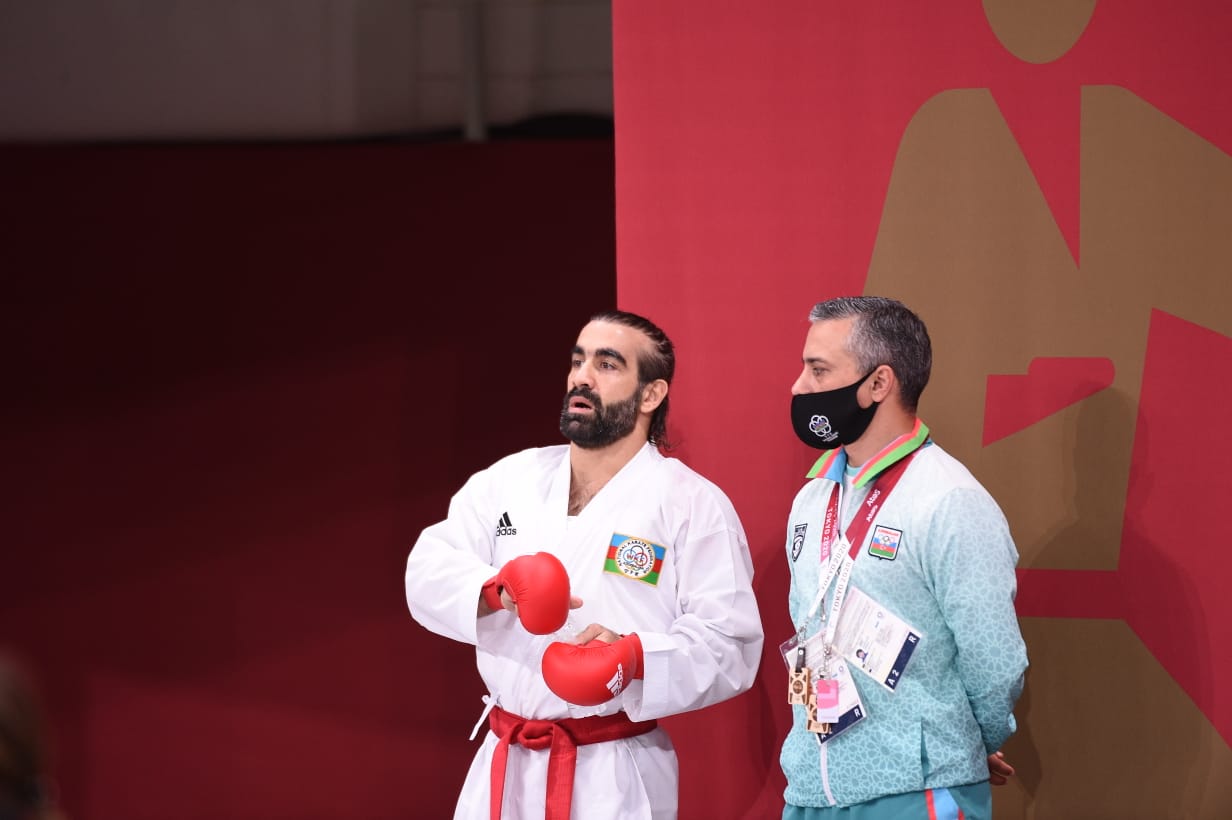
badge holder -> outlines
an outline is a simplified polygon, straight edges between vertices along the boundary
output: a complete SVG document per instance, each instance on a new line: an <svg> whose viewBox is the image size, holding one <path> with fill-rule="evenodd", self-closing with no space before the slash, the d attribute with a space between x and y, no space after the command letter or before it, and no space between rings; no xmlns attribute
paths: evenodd
<svg viewBox="0 0 1232 820"><path fill-rule="evenodd" d="M780 649L788 668L788 703L805 707L805 728L816 736L819 743L824 743L855 725L866 717L866 713L846 662L841 656L832 657L824 648L824 634L820 631L806 642L801 643L799 634L781 645ZM809 656L822 658L822 665L816 679L805 661Z"/></svg>
<svg viewBox="0 0 1232 820"><path fill-rule="evenodd" d="M567 617L565 624L556 632L538 637L533 646L533 655L537 658L536 671L541 680L543 676L542 669L542 659L549 644L553 642L558 642L570 644L577 644L577 635L582 631L571 615ZM584 718L600 715L609 709L610 701L592 706L584 706L564 701L570 718Z"/></svg>
<svg viewBox="0 0 1232 820"><path fill-rule="evenodd" d="M815 734L819 743L825 743L854 726L865 718L867 714L847 665L841 656L836 656L827 663L829 675L825 680L825 709L822 708L823 698L817 694L818 707L816 711L817 722L825 727L825 732L819 731Z"/></svg>
<svg viewBox="0 0 1232 820"><path fill-rule="evenodd" d="M785 658L794 650L795 657L794 664L789 661L788 697L787 704L807 706L809 701L811 671L805 664L805 648L798 635L781 645Z"/></svg>

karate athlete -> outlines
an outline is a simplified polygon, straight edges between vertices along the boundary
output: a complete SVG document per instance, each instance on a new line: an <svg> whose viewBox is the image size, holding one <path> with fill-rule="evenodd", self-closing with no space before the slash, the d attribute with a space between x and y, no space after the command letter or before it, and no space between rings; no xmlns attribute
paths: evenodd
<svg viewBox="0 0 1232 820"><path fill-rule="evenodd" d="M570 444L516 452L471 477L451 501L447 519L424 530L409 556L406 578L407 599L415 620L438 634L476 645L478 669L489 691L489 732L471 765L454 818L669 818L677 816L677 760L670 740L655 719L708 706L747 690L754 681L763 641L746 538L732 505L716 486L660 451L674 366L673 345L658 327L638 315L615 311L596 315L582 330L573 351L559 427Z"/></svg>
<svg viewBox="0 0 1232 820"><path fill-rule="evenodd" d="M1014 609L1016 550L1000 508L968 470L934 443L915 410L931 370L931 346L924 323L901 303L878 297L848 297L815 305L803 352L804 369L792 388L791 419L796 433L806 444L825 451L792 504L785 545L791 573L789 607L797 635L782 646L794 723L780 754L786 781L784 820L990 818L990 783L1001 784L1014 771L997 750L1016 728L1012 709L1021 692L1027 660Z"/></svg>

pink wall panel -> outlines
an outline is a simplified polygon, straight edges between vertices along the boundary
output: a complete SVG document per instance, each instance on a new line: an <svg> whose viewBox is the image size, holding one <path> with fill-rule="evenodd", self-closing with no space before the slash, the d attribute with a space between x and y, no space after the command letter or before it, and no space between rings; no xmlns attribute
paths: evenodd
<svg viewBox="0 0 1232 820"><path fill-rule="evenodd" d="M1232 213L1232 10L1215 0L1038 3L962 0L852 3L665 0L614 4L619 304L654 316L677 339L680 369L672 406L681 456L729 492L749 531L767 636L762 678L751 694L718 710L678 718L683 817L774 817L782 806L777 751L789 721L776 645L788 636L783 521L812 454L797 443L788 425L788 390L797 373L809 306L832 295L869 292L897 296L918 310L932 329L937 364L921 410L941 444L964 459L1005 506L1022 552L1020 610L1034 663L1019 714L1024 727L1007 749L1021 777L996 795L999 817L1216 817L1232 811L1227 715L1232 707L1226 621L1209 589L1232 580L1226 560L1173 542L1162 524L1196 479L1207 499L1232 493L1228 472L1205 458L1230 398L1223 351L1232 332L1232 243L1228 239ZM1146 698L1160 731L1153 740L1168 774L1143 758L1102 766L1092 748L1125 748ZM1149 589L1165 594L1168 618L1148 619ZM1187 393L1168 373L1201 371ZM1077 721L1065 703L1093 704ZM1118 686L1100 676L1118 669Z"/></svg>

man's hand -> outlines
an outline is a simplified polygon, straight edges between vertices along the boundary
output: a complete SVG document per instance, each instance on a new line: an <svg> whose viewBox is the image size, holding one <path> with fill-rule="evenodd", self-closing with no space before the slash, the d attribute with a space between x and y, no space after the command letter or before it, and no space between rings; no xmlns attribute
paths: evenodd
<svg viewBox="0 0 1232 820"><path fill-rule="evenodd" d="M522 555L508 561L495 576L485 583L481 589L476 613L483 615L498 609L506 609L515 613L528 632L541 635L550 634L560 629L566 622L569 609L581 605L581 601L570 595L569 576L558 558L548 552L539 552L532 555Z"/></svg>
<svg viewBox="0 0 1232 820"><path fill-rule="evenodd" d="M518 611L516 603L508 593L502 589L500 596L501 606L500 608L508 611L516 615ZM486 599L481 595L479 602L477 615L480 617L491 614L495 611L488 603ZM569 601L569 609L571 610L580 608L583 604L583 599L571 595Z"/></svg>
<svg viewBox="0 0 1232 820"><path fill-rule="evenodd" d="M557 696L570 703L586 706L599 705L617 696L634 680L641 679L643 675L643 652L640 639L635 632L622 637L600 625L590 624L578 637L584 643L572 644L557 641L549 644L543 656L541 665L545 683Z"/></svg>
<svg viewBox="0 0 1232 820"><path fill-rule="evenodd" d="M998 751L988 756L989 780L990 784L996 786L1004 785L1009 781L1007 780L1015 774L1015 768L1005 760L1002 752Z"/></svg>
<svg viewBox="0 0 1232 820"><path fill-rule="evenodd" d="M576 636L575 640L577 644L584 645L593 640L599 640L605 643L610 644L614 643L623 637L623 636L599 624L592 623Z"/></svg>

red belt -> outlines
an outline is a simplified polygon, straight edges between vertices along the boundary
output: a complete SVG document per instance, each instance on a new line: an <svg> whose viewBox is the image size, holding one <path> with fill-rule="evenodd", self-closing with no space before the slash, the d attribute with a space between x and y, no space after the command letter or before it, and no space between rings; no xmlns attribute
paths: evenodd
<svg viewBox="0 0 1232 820"><path fill-rule="evenodd" d="M491 776L491 819L498 820L501 816L506 768L509 745L515 744L534 750L550 749L547 775L546 820L569 820L577 746L639 736L655 729L658 721L633 722L623 711L611 715L561 719L557 721L526 719L496 707L489 715L490 729L500 738L493 754Z"/></svg>

